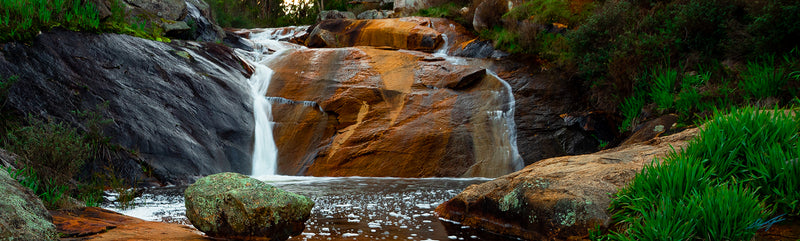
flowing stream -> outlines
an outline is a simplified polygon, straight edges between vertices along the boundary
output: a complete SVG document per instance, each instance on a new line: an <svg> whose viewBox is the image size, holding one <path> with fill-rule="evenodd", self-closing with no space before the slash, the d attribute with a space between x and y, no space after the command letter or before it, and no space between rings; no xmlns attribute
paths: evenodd
<svg viewBox="0 0 800 241"><path fill-rule="evenodd" d="M438 205L450 199L472 184L482 183L491 180L486 178L385 178L363 177L312 177L290 176L261 176L256 178L284 190L307 196L316 202L302 234L288 240L496 240L500 241L509 239L446 220L440 220L434 212ZM134 208L126 209L110 204L104 207L124 214L152 221L172 222L191 225L186 219L183 195L184 187L150 188L141 196L134 200Z"/></svg>
<svg viewBox="0 0 800 241"><path fill-rule="evenodd" d="M276 36L266 32L251 34L254 51L236 50L237 54L248 62L254 69L254 73L249 80L256 124L252 176L284 190L307 196L313 199L316 204L302 234L289 240L508 240L508 238L480 231L471 227L438 218L434 210L440 204L454 197L468 186L491 180L486 178L396 178L352 177L308 177L276 175L278 151L273 137L272 104L287 100L277 97L266 97L273 72L267 65L276 52L303 47L274 40ZM147 220L177 223L191 225L186 218L183 193L186 187L165 187L145 190L144 194L133 201L133 208L120 207L110 202L103 207L131 216ZM509 96L501 108L487 114L493 132L502 134L491 137L499 150L488 159L499 158L507 161L495 165L510 165L514 171L522 168L522 161L517 152L514 119L514 98L509 85L489 70L488 72L504 84L506 91L498 91L497 95ZM445 45L434 54L454 64L469 64L467 59L447 55L448 40L445 35ZM109 194L111 200L114 194Z"/></svg>

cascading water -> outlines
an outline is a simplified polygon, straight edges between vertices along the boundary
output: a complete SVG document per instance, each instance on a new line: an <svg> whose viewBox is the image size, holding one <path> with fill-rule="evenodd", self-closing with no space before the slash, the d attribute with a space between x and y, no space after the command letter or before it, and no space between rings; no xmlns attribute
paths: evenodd
<svg viewBox="0 0 800 241"><path fill-rule="evenodd" d="M272 108L272 98L266 96L274 71L266 66L273 56L279 55L270 52L283 51L290 49L285 43L281 43L271 39L269 35L261 34L253 34L250 39L254 44L254 50L250 52L243 51L237 49L237 54L244 59L254 68L254 72L251 76L248 82L251 87L251 95L253 99L253 110L255 122L255 140L252 158L252 176L264 176L277 174L277 160L278 150L273 135Z"/></svg>
<svg viewBox="0 0 800 241"><path fill-rule="evenodd" d="M504 126L503 133L498 141L500 147L504 146L508 148L507 158L504 159L510 162L508 163L502 163L508 166L514 171L521 170L524 166L524 162L518 152L516 137L516 124L514 119L516 102L510 84L488 69L486 73L498 79L502 83L506 90L508 98L508 108L505 110L496 111L492 117L491 121L496 122L506 122L504 123L497 123L497 126Z"/></svg>

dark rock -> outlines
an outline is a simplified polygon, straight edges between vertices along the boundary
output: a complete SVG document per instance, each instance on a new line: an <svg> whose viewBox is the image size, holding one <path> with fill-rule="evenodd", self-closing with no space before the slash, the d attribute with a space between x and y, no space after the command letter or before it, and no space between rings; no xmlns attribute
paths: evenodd
<svg viewBox="0 0 800 241"><path fill-rule="evenodd" d="M650 140L657 137L663 133L670 131L670 130L678 120L678 116L674 114L668 114L660 117L649 121L637 127L633 134L620 144L620 146L624 146L646 141Z"/></svg>
<svg viewBox="0 0 800 241"><path fill-rule="evenodd" d="M284 240L291 236L300 234L305 227L305 222L310 216L310 212L315 203L310 198L281 190L256 179L237 173L221 173L208 176L200 179L186 189L185 194L186 215L195 227L212 237L231 238L246 238L265 237L271 240Z"/></svg>
<svg viewBox="0 0 800 241"><path fill-rule="evenodd" d="M55 225L52 222L52 218L37 195L28 188L20 185L18 181L12 178L5 168L0 171L0 208L0 239L7 240L57 240L58 236ZM0 161L8 163L13 163L12 155L0 149Z"/></svg>
<svg viewBox="0 0 800 241"><path fill-rule="evenodd" d="M356 19L356 17L354 13L345 11L331 10L327 10L325 11L321 11L318 16L317 21L317 22L325 20L334 19Z"/></svg>
<svg viewBox="0 0 800 241"><path fill-rule="evenodd" d="M381 10L371 9L358 14L357 19L383 19L388 18L395 12L388 10Z"/></svg>
<svg viewBox="0 0 800 241"><path fill-rule="evenodd" d="M200 9L204 6L208 10L208 5L201 1L200 1L203 5L197 6L197 1L192 1L196 3L186 2L187 15L183 21L187 23L189 27L193 30L190 40L213 42L221 41L226 35L223 29L211 20L210 11L206 10L204 11Z"/></svg>
<svg viewBox="0 0 800 241"><path fill-rule="evenodd" d="M229 48L215 44L187 43L186 47L151 41L125 35L109 34L97 35L56 30L39 35L31 44L11 43L0 45L0 76L18 75L20 80L9 90L7 107L23 113L67 122L84 130L83 120L71 111L96 110L113 122L103 130L112 142L139 154L135 159L125 150L120 160L115 160L112 164L126 172L120 174L132 180L148 179L142 169L152 169L152 174L162 181L178 184L190 182L197 176L228 171L250 173L252 133L254 126L249 88L241 62ZM94 163L86 167L102 170L105 163ZM98 110L97 105L108 103L108 108Z"/></svg>
<svg viewBox="0 0 800 241"><path fill-rule="evenodd" d="M136 12L143 11L152 14L158 17L153 19L163 18L169 20L177 20L186 14L186 5L183 0L123 0L128 6L137 10Z"/></svg>

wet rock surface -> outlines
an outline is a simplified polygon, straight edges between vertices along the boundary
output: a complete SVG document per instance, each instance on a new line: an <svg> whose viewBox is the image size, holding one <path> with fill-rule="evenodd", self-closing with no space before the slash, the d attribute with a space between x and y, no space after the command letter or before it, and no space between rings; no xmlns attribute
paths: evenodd
<svg viewBox="0 0 800 241"><path fill-rule="evenodd" d="M84 122L74 111L95 111L113 122L103 129L113 144L118 144L138 154L132 156L129 151L121 150L108 161L125 172L118 174L131 180L148 180L150 174L163 182L179 184L191 182L197 176L228 171L249 173L251 165L252 130L254 126L249 88L240 60L226 47L214 44L186 43L182 46L151 41L124 35L110 34L99 35L56 30L39 35L31 44L11 43L0 45L0 76L19 76L19 81L9 90L7 108L42 118L51 118L85 129ZM101 172L107 163L87 163L88 168L95 168ZM153 170L147 176L142 170ZM99 109L105 102L109 106Z"/></svg>
<svg viewBox="0 0 800 241"><path fill-rule="evenodd" d="M204 236L198 231L192 227L183 225L166 223L145 221L137 218L127 216L111 211L95 207L87 207L74 210L66 210L50 211L53 217L53 221L58 228L58 232L62 234L62 240L130 240L143 239L176 240L212 240Z"/></svg>
<svg viewBox="0 0 800 241"><path fill-rule="evenodd" d="M653 158L663 156L671 150L681 148L697 133L697 129L690 129L680 133L654 139L646 143L617 148L586 155L558 157L540 161L528 166L522 170L482 184L472 185L452 199L437 207L437 213L443 218L496 233L532 240L566 240L587 235L587 230L604 224L610 216L607 210L613 193L628 183L641 169L645 163L649 163Z"/></svg>
<svg viewBox="0 0 800 241"><path fill-rule="evenodd" d="M7 240L57 240L58 236L56 229L52 222L52 218L37 195L28 188L20 185L18 181L12 178L9 173L4 167L0 172L0 209L0 238ZM13 163L14 155L0 149L0 161L3 163Z"/></svg>
<svg viewBox="0 0 800 241"><path fill-rule="evenodd" d="M255 238L268 238L272 240L284 240L291 236L295 236L301 233L305 227L305 221L309 218L314 202L307 197L284 191L253 178L237 173L220 173L201 178L195 183L189 186L184 193L187 217L195 227L213 237L240 239Z"/></svg>
<svg viewBox="0 0 800 241"><path fill-rule="evenodd" d="M305 46L316 48L334 48L360 46L385 47L395 49L415 50L429 52L433 52L444 42L439 32L431 28L414 23L397 19L354 20L350 19L332 19L321 21L309 30L309 36L304 40Z"/></svg>
<svg viewBox="0 0 800 241"><path fill-rule="evenodd" d="M513 111L508 89L503 81L488 73L477 59L474 65L457 65L422 52L384 50L367 47L331 49L306 49L287 52L275 58L269 65L275 71L267 96L273 99L273 119L275 123L275 136L279 152L278 173L293 175L336 176L385 176L408 177L458 176L498 176L522 167L511 142L509 116Z"/></svg>

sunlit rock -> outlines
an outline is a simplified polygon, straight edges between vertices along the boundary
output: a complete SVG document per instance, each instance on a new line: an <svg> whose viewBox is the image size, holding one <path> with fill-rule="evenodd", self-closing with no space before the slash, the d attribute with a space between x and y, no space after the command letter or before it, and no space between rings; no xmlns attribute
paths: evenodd
<svg viewBox="0 0 800 241"><path fill-rule="evenodd" d="M586 155L560 157L543 160L528 166L522 170L479 185L472 185L454 198L438 206L436 212L443 218L496 233L518 237L530 240L573 240L569 238L586 236L589 229L605 224L610 215L607 210L611 199L611 195L628 183L643 166L657 157L663 156L671 150L685 146L686 142L696 134L697 129L691 129L674 135L659 138L647 144L637 144Z"/></svg>

